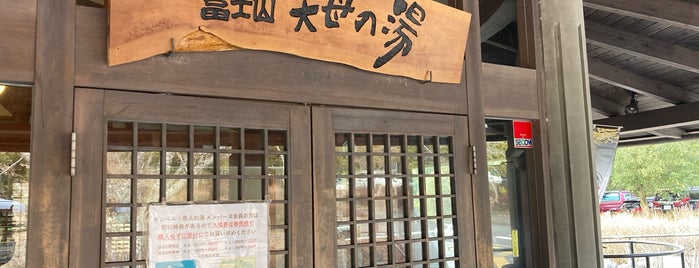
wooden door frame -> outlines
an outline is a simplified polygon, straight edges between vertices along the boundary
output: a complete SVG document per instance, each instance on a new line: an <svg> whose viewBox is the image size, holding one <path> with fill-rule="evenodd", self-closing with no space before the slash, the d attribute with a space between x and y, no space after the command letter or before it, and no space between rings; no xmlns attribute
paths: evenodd
<svg viewBox="0 0 699 268"><path fill-rule="evenodd" d="M313 158L316 164L313 168L314 200L314 210L315 262L317 267L335 267L337 263L335 188L335 131L355 132L404 133L424 133L453 136L454 164L457 193L456 200L457 225L460 229L458 235L459 239L458 256L462 267L477 267L476 250L477 246L476 241L478 234L475 225L472 184L474 179L469 172L470 167L468 154L469 150L468 127L468 118L464 116L442 115L402 112L335 108L313 107L312 111L313 129Z"/></svg>
<svg viewBox="0 0 699 268"><path fill-rule="evenodd" d="M290 267L313 267L312 224L308 224L307 220L312 217L312 211L302 204L311 205L311 145L310 108L304 106L233 100L123 92L81 88L76 88L75 131L78 138L76 161L77 165L72 187L70 245L71 267L103 267L104 236L103 215L104 170L103 165L106 158L105 148L107 135L106 128L108 120L144 120L143 114L158 114L145 119L149 121L156 120L175 123L218 124L225 122L256 127L281 127L288 130L289 144L289 161L288 174L290 183L288 196L289 204L289 227L288 246Z"/></svg>

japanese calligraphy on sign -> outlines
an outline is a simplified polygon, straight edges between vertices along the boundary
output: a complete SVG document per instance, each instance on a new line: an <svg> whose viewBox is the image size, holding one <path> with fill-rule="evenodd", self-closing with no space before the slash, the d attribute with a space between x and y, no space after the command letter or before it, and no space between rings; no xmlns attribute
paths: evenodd
<svg viewBox="0 0 699 268"><path fill-rule="evenodd" d="M208 204L167 206L163 205L151 205L148 209L148 267L251 267L255 268L268 267L268 203L244 203L242 204Z"/></svg>
<svg viewBox="0 0 699 268"><path fill-rule="evenodd" d="M283 52L309 58L346 64L368 71L447 83L460 83L470 19L470 14L431 0L180 0L173 1L159 0L144 1L138 0L121 0L110 2L109 66L112 66L144 59L148 57L172 51L205 51L228 50L240 48Z"/></svg>

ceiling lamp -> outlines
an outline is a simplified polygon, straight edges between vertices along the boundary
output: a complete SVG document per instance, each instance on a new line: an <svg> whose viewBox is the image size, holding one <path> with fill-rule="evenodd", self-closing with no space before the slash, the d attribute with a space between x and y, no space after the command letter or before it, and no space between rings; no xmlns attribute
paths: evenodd
<svg viewBox="0 0 699 268"><path fill-rule="evenodd" d="M635 97L638 94L634 92L629 92L629 94L631 97L629 105L626 106L624 112L628 115L639 113L638 102Z"/></svg>

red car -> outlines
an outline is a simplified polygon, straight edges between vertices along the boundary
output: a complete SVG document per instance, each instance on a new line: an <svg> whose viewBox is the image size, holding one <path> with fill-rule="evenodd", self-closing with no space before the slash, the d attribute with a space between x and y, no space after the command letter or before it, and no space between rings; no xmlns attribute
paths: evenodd
<svg viewBox="0 0 699 268"><path fill-rule="evenodd" d="M662 210L663 212L671 210L690 206L691 197L687 196L683 196L677 193L667 191L662 194L658 193L655 197L653 204L654 208Z"/></svg>
<svg viewBox="0 0 699 268"><path fill-rule="evenodd" d="M605 212L609 211L614 212L637 211L641 211L640 199L632 193L628 191L607 191L603 195L599 205L600 209L600 212Z"/></svg>

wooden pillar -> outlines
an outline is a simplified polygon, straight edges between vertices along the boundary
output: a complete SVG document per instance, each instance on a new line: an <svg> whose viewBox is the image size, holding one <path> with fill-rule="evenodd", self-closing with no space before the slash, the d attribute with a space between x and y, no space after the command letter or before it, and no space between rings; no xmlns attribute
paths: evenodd
<svg viewBox="0 0 699 268"><path fill-rule="evenodd" d="M481 42L480 34L479 0L463 0L457 3L457 7L469 12L472 16L465 56L465 69L466 89L468 105L468 124L470 144L476 151L476 172L472 177L472 182L475 236L476 244L476 259L478 267L494 267L493 263L492 242L490 214L490 203L487 169L484 108L483 102Z"/></svg>
<svg viewBox="0 0 699 268"><path fill-rule="evenodd" d="M76 0L37 0L37 20L34 89L32 114L30 196L29 227L27 249L27 267L68 267L68 254L71 190L70 155L73 108L75 13Z"/></svg>
<svg viewBox="0 0 699 268"><path fill-rule="evenodd" d="M540 105L542 113L542 137L545 142L544 161L549 164L543 173L549 184L549 199L553 238L554 245L550 248L554 257L551 264L554 267L602 267L599 220L596 205L591 137L591 111L587 68L583 11L582 1L539 0L538 11L540 18L536 43L537 51L537 69Z"/></svg>

